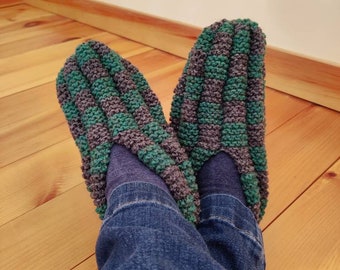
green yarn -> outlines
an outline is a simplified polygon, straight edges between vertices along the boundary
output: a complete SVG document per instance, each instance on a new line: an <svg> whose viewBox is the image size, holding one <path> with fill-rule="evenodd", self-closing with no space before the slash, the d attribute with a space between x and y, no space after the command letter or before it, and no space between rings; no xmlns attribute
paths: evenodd
<svg viewBox="0 0 340 270"><path fill-rule="evenodd" d="M262 101L251 101L246 104L247 112L246 118L247 122L247 123L253 125L262 123L264 120L264 105Z"/></svg>
<svg viewBox="0 0 340 270"><path fill-rule="evenodd" d="M156 174L160 175L165 169L166 168L172 165L175 165L175 163L165 152L159 145L154 144L146 147L138 151L137 155L140 160L145 164L148 164L149 168L153 170Z"/></svg>
<svg viewBox="0 0 340 270"><path fill-rule="evenodd" d="M105 119L104 113L101 111L99 107L88 107L85 111L81 116L81 119L84 126L87 131L91 126L92 126L98 123L105 123L106 120Z"/></svg>
<svg viewBox="0 0 340 270"><path fill-rule="evenodd" d="M267 164L266 151L264 147L262 146L260 147L252 147L250 148L250 152L256 171L262 172L267 170Z"/></svg>
<svg viewBox="0 0 340 270"><path fill-rule="evenodd" d="M79 64L79 66L83 66L84 64L90 60L95 59L99 59L98 55L93 51L89 44L85 43L81 44L83 45L77 47L76 50L76 55L77 61Z"/></svg>
<svg viewBox="0 0 340 270"><path fill-rule="evenodd" d="M70 121L78 117L79 113L78 109L76 108L75 104L69 101L67 102L66 102L62 105L62 109L66 117L67 121Z"/></svg>
<svg viewBox="0 0 340 270"><path fill-rule="evenodd" d="M222 94L222 99L225 101L244 101L246 98L246 93L244 90L247 86L247 78L243 76L238 76L240 77L236 77L228 78L228 79L225 86L224 85L224 90Z"/></svg>
<svg viewBox="0 0 340 270"><path fill-rule="evenodd" d="M91 158L91 164L90 173L94 175L97 174L106 174L107 168L107 166L110 160L110 155L112 144L110 143L102 143L91 150L90 154Z"/></svg>
<svg viewBox="0 0 340 270"><path fill-rule="evenodd" d="M210 48L210 46L214 38L215 34L211 29L205 29L202 33L198 38L195 46L197 50L201 50L205 52L209 52Z"/></svg>
<svg viewBox="0 0 340 270"><path fill-rule="evenodd" d="M149 109L151 114L155 120L156 121L160 124L162 125L166 125L167 124L163 113L161 105L160 104L155 106L149 107Z"/></svg>
<svg viewBox="0 0 340 270"><path fill-rule="evenodd" d="M203 91L203 82L204 82L203 78L191 76L187 76L187 81L185 89L185 97L189 99L189 100L198 101L199 101L201 92ZM174 98L174 102L176 103L179 98L179 96L175 96ZM181 106L181 105L178 101L178 104L177 104L173 104L177 106Z"/></svg>
<svg viewBox="0 0 340 270"><path fill-rule="evenodd" d="M139 91L137 90L131 90L121 95L121 99L126 106L129 112L133 114L136 110L145 105L144 101L143 100L139 94Z"/></svg>
<svg viewBox="0 0 340 270"><path fill-rule="evenodd" d="M92 85L92 89L91 92L98 101L100 102L110 97L118 97L119 95L118 91L116 90L117 86L116 85L111 79L107 77L102 77L104 78L99 78L94 81Z"/></svg>
<svg viewBox="0 0 340 270"><path fill-rule="evenodd" d="M141 129L143 132L144 133L156 143L160 144L165 140L171 136L155 122L151 122L143 126Z"/></svg>
<svg viewBox="0 0 340 270"><path fill-rule="evenodd" d="M83 157L86 157L90 155L90 151L86 136L85 135L81 135L76 138L75 139L76 144L79 149L80 152Z"/></svg>
<svg viewBox="0 0 340 270"><path fill-rule="evenodd" d="M199 120L199 124L213 124L220 125L222 120L221 112L222 110L221 104L206 102L202 101L204 102L200 102L200 105L198 111L197 116Z"/></svg>
<svg viewBox="0 0 340 270"><path fill-rule="evenodd" d="M112 135L113 137L117 136L120 132L129 130L138 129L138 126L130 114L124 113L118 113L108 118L108 125L110 129L111 131L112 129Z"/></svg>
<svg viewBox="0 0 340 270"><path fill-rule="evenodd" d="M253 205L257 204L260 200L260 195L258 191L258 181L255 173L248 173L246 174L241 174L241 177L240 177L246 200L249 205Z"/></svg>
<svg viewBox="0 0 340 270"><path fill-rule="evenodd" d="M197 123L181 122L179 126L178 133L178 137L180 142L182 146L187 147L192 147L197 143L199 134L198 124Z"/></svg>
<svg viewBox="0 0 340 270"><path fill-rule="evenodd" d="M235 122L237 123L223 123L222 128L222 133L221 144L225 147L243 147L248 145L248 139L246 131L246 127L245 123Z"/></svg>
<svg viewBox="0 0 340 270"><path fill-rule="evenodd" d="M233 40L233 47L231 53L232 55L239 54L249 54L250 50L250 35L249 31L245 29L246 30L242 30L235 33Z"/></svg>
<svg viewBox="0 0 340 270"><path fill-rule="evenodd" d="M185 66L184 73L176 88L170 113L172 125L177 132L181 145L184 146L190 158L195 174L199 171L206 160L221 151L227 152L234 159L240 173L242 185L248 206L253 212L257 220L261 220L266 204L267 191L266 162L265 149L263 144L264 112L263 96L264 56L264 37L257 24L248 19L240 19L232 21L222 20L203 30L189 55L188 61ZM254 148L250 145L260 145L260 148Z"/></svg>
<svg viewBox="0 0 340 270"><path fill-rule="evenodd" d="M209 55L206 60L205 69L205 74L206 78L209 78L221 80L226 80L228 75L228 66L229 60L226 56L216 55Z"/></svg>
<svg viewBox="0 0 340 270"><path fill-rule="evenodd" d="M120 65L116 63L120 63L120 57L116 54L114 52L110 52L102 57L101 60L102 64L107 68L108 68L108 72L111 74L115 74L121 72L126 69L121 65Z"/></svg>

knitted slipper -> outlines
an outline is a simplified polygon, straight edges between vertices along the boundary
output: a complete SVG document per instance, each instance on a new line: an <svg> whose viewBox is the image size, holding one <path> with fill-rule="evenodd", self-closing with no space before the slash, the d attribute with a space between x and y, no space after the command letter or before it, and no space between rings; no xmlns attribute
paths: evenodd
<svg viewBox="0 0 340 270"><path fill-rule="evenodd" d="M177 133L180 142L185 148L189 155L196 173L200 170L205 161L220 151L225 151L233 157L240 173L242 186L248 207L253 211L254 215L258 221L262 218L268 193L265 152L264 145L264 112L263 101L264 93L263 70L264 36L256 24L248 20L238 20L230 22L223 20L204 29L190 53L187 64L176 88L171 110L171 125Z"/></svg>
<svg viewBox="0 0 340 270"><path fill-rule="evenodd" d="M159 101L156 96L152 91L142 74L129 62L121 57L104 44L96 41L90 41L78 47L76 51L76 57L80 59L87 57L91 54L95 57L84 66L79 64L84 74L89 77L93 76L94 68L103 69L107 71L113 81L118 87L119 94L128 111L135 119L140 129L157 144L159 144L168 155L173 159L180 170L184 175L188 185L191 190L196 208L196 213L198 216L199 204L199 199L198 190L193 170L184 149L180 145L175 134L167 124ZM106 108L104 104L100 104L102 99L107 97L100 92L93 93L99 104L104 110L109 120L111 108ZM169 173L174 173L170 170Z"/></svg>
<svg viewBox="0 0 340 270"><path fill-rule="evenodd" d="M118 56L107 48L110 52L105 59L110 61L110 70L105 69L100 60L98 55L92 47L99 49L103 48L99 43L91 41L78 47L76 57L72 57L67 60L65 67L58 79L62 84L62 74L65 78L67 87L84 127L82 134L86 134L90 155L90 166L83 165L83 168L89 167L89 179L87 183L97 206L97 210L102 218L106 208L105 192L106 174L109 161L109 153L114 142L125 146L138 156L141 161L164 179L185 217L191 222L195 222L198 214L198 196L196 187L196 192L188 186L187 180L194 183L190 186L196 186L194 180L186 178L185 174L190 174L189 170L184 174L176 164L173 158L177 158L177 163L184 164L190 162L184 160L186 154L180 156L181 151L176 151L176 147L180 147L179 143L174 140L152 119L151 114L161 122L166 123L162 112L157 108L158 104L152 94L147 94L147 89L136 89L129 72L124 68ZM149 98L147 102L153 110L149 111L147 106L143 106L142 101L135 98L140 90ZM87 156L83 149L79 147L83 157ZM96 187L96 196L94 196L92 186ZM61 90L66 88L62 85L57 88ZM72 134L75 132L69 121ZM64 102L60 102L65 113L64 106ZM107 140L103 142L102 133ZM129 63L124 60L125 66ZM193 172L190 177L194 179ZM137 83L142 81L136 79Z"/></svg>

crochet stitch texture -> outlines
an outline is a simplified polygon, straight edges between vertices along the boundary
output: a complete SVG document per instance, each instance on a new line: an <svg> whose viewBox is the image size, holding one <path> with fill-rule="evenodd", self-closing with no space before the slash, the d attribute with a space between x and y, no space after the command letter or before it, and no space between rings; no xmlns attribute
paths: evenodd
<svg viewBox="0 0 340 270"><path fill-rule="evenodd" d="M171 110L171 125L177 133L180 142L188 154L194 170L197 173L205 162L220 151L226 151L234 160L240 174L241 182L248 206L258 221L262 218L267 204L268 190L268 184L266 154L264 143L265 128L264 109L264 67L265 37L261 30L256 23L246 19L230 21L224 20L215 23L203 30L191 51L182 76L176 88Z"/></svg>
<svg viewBox="0 0 340 270"><path fill-rule="evenodd" d="M134 66L104 45L96 41L88 41L77 48L75 54L68 59L59 74L57 80L57 94L61 107L64 112L74 139L81 153L83 177L90 192L100 218L103 218L106 210L106 200L105 196L106 178L110 153L113 144L119 144L124 146L137 156L145 165L157 174L164 180L186 219L194 223L198 221L199 207L199 198L193 169L184 150L180 145L171 128L167 124L159 102L142 75Z"/></svg>

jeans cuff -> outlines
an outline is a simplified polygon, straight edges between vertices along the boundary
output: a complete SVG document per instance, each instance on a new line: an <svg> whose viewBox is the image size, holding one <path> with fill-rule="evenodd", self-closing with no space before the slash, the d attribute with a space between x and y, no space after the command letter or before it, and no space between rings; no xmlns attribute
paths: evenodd
<svg viewBox="0 0 340 270"><path fill-rule="evenodd" d="M171 196L171 195L159 187L155 185L149 183L143 182L137 181L139 182L129 182L121 185L117 187L112 191L107 203L108 205L103 222L117 213L127 207L148 203L156 204L170 209L179 213L181 213L175 201Z"/></svg>
<svg viewBox="0 0 340 270"><path fill-rule="evenodd" d="M236 198L230 195L226 194L211 194L201 198L201 206L200 223L202 224L207 221L214 220L228 225L233 227L249 238L256 242L258 245L263 246L263 242L262 235L261 231L251 210L247 207L240 201Z"/></svg>

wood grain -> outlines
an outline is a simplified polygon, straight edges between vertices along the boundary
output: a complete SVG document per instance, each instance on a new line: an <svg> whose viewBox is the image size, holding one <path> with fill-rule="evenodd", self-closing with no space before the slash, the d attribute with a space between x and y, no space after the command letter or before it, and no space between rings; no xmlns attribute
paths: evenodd
<svg viewBox="0 0 340 270"><path fill-rule="evenodd" d="M34 87L53 81L54 81L58 72L64 63L66 58L73 54L76 47L82 42L88 39L94 39L107 44L124 57L129 57L147 51L152 50L152 48L144 46L135 42L127 40L123 40L112 34L98 32L98 33L66 42L60 43L37 50L30 51L9 57L0 59L0 79L2 83L0 86L0 97L4 97Z"/></svg>
<svg viewBox="0 0 340 270"><path fill-rule="evenodd" d="M18 4L20 4L23 2L20 0L2 0L0 4L0 8L6 8L4 7L14 6Z"/></svg>
<svg viewBox="0 0 340 270"><path fill-rule="evenodd" d="M1 8L0 11L0 27L5 27L16 23L22 21L30 20L38 18L42 18L42 17L51 15L51 13L45 11L34 7L23 4L14 5L15 3L19 1L12 1L12 4L7 4L10 6L6 7L6 6Z"/></svg>
<svg viewBox="0 0 340 270"><path fill-rule="evenodd" d="M286 211L268 228L264 231L264 240L266 244L267 265L269 269L307 269L311 270L318 269L338 269L340 262L340 213L339 209L340 201L340 160L339 160L330 168Z"/></svg>
<svg viewBox="0 0 340 270"><path fill-rule="evenodd" d="M271 87L284 92L330 108L335 110L340 111L340 66L334 65L330 63L324 63L316 60L310 59L275 48L268 48L266 56L266 73L267 71L266 81L267 85Z"/></svg>
<svg viewBox="0 0 340 270"><path fill-rule="evenodd" d="M65 118L58 109L57 111L49 111L43 114L31 117L19 122L3 127L0 132L0 138L2 151L0 153L0 168L43 149L69 138L69 132L67 124L65 122Z"/></svg>
<svg viewBox="0 0 340 270"><path fill-rule="evenodd" d="M158 48L171 53L182 57L186 57L188 53L188 48L191 48L194 42L194 38L197 37L201 30L187 25L174 23L159 17L154 17L115 6L93 1L82 1L72 0L65 2L58 1L32 0L25 0L25 2L38 7L73 19L85 23L92 25L99 28L142 43L152 47Z"/></svg>
<svg viewBox="0 0 340 270"><path fill-rule="evenodd" d="M90 270L97 269L97 265L95 255L93 255L91 256L83 262L79 264L79 265L72 269L75 270Z"/></svg>
<svg viewBox="0 0 340 270"><path fill-rule="evenodd" d="M65 21L59 21L52 23L49 25L44 25L43 22L38 22L37 26L41 23L44 27L36 27L36 29L31 29L35 27L30 27L28 31L24 31L24 33L21 31L14 31L14 35L8 35L4 34L0 35L1 40L0 43L0 58L4 58L9 57L13 55L17 55L22 53L52 45L65 42L71 40L76 40L99 33L97 29L96 29L77 22L64 20ZM55 26L55 27L51 28L49 27ZM15 46L17 44L20 46Z"/></svg>
<svg viewBox="0 0 340 270"><path fill-rule="evenodd" d="M307 108L278 129L266 136L266 145L268 153L268 159L270 186L269 204L266 215L261 223L262 229L267 226L299 196L339 157L340 141L340 120L339 113L328 109L323 109L317 106L313 106Z"/></svg>
<svg viewBox="0 0 340 270"><path fill-rule="evenodd" d="M36 116L40 115L49 111L55 111L59 109L59 105L56 98L56 90L55 81L35 87L22 92L23 93L14 94L0 99L0 106L1 110L0 119L0 128L10 125L14 123L18 123L23 120Z"/></svg>
<svg viewBox="0 0 340 270"><path fill-rule="evenodd" d="M266 95L265 103L266 111L266 135L272 132L283 124L289 120L293 118L302 111L312 105L308 102L304 100L295 98L295 97L279 92L267 87L265 95Z"/></svg>
<svg viewBox="0 0 340 270"><path fill-rule="evenodd" d="M38 7L76 20L142 43L171 53L186 58L197 37L202 32L200 28L169 20L167 20L150 15L95 1L87 0L80 1L74 0L61 2L56 0L25 0L25 2ZM325 63L314 59L310 59L294 53L268 46L266 58L267 68L267 86L333 109L340 112L340 66L333 63Z"/></svg>
<svg viewBox="0 0 340 270"><path fill-rule="evenodd" d="M71 138L40 151L39 151L5 167L0 170L0 185L3 187L0 191L1 209L0 222L0 226L36 208L57 197L71 188L84 182L82 177L80 168L81 164L79 151ZM94 206L92 210L94 214Z"/></svg>
<svg viewBox="0 0 340 270"><path fill-rule="evenodd" d="M70 269L86 259L89 255L94 253L95 243L99 228L100 222L97 216L93 214L93 206L83 185L78 186L33 210L0 227L0 269Z"/></svg>

